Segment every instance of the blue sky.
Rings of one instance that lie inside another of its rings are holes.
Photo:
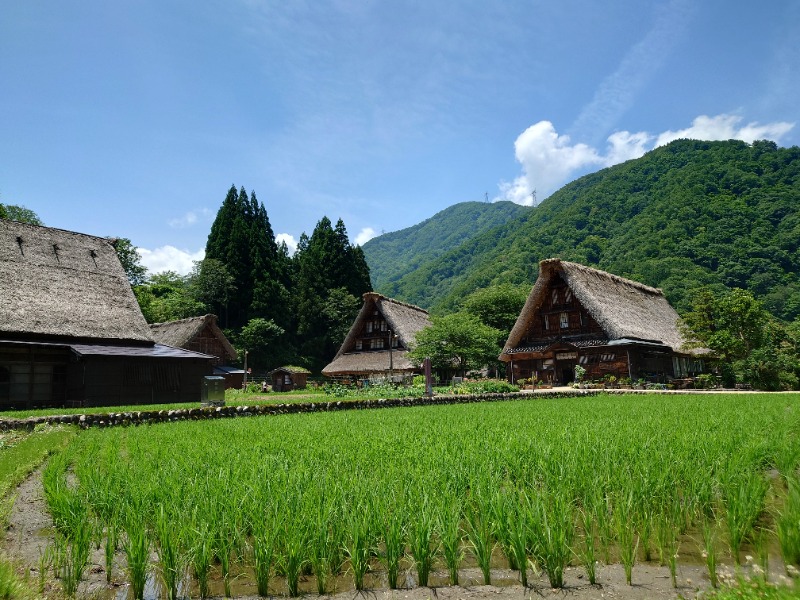
[[[170,269],[186,272],[202,255],[210,225],[231,184],[253,190],[266,207],[275,233],[290,242],[311,231],[322,216],[344,220],[353,241],[414,225],[453,203],[488,198],[530,203],[534,188],[538,202],[575,177],[637,156],[675,137],[773,139],[783,146],[800,145],[800,3],[790,0],[756,3],[749,0],[491,1],[384,1],[132,0],[125,2],[46,0],[4,3],[0,27],[0,202],[27,206],[51,227],[132,239],[152,272]]]

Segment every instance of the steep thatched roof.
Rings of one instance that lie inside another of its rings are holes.
[[[174,321],[152,324],[150,326],[152,337],[159,343],[177,347],[188,348],[193,340],[207,327],[222,346],[226,356],[219,358],[226,358],[230,360],[235,360],[238,354],[217,324],[217,315],[207,314],[207,315]]]
[[[40,339],[55,338],[133,342],[153,345],[150,331],[137,303],[123,268],[113,247],[107,239],[56,229],[0,220],[0,332],[5,338],[24,339]]]
[[[558,259],[541,260],[539,276],[510,334],[503,351],[505,354],[517,347],[525,336],[529,323],[546,300],[546,293],[552,278],[558,273],[571,289],[576,298],[603,330],[609,341],[626,339],[659,343],[668,346],[677,351],[685,349],[686,342],[678,329],[678,315],[665,298],[661,290],[596,269]]]
[[[389,350],[381,351],[355,351],[355,341],[364,323],[376,310],[382,315],[402,346],[406,348],[413,344],[417,333],[430,324],[429,314],[424,309],[389,298],[375,292],[364,293],[364,303],[347,336],[333,361],[322,370],[322,374],[381,372],[389,370]],[[392,350],[392,359],[393,370],[412,370],[414,366],[407,357],[406,350]]]

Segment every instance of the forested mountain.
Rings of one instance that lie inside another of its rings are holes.
[[[789,321],[800,315],[800,252],[800,147],[779,148],[771,141],[756,141],[752,145],[739,141],[713,142],[680,139],[634,160],[582,177],[559,190],[535,209],[528,209],[508,222],[470,238],[433,259],[408,257],[410,272],[394,280],[374,278],[378,291],[444,314],[457,307],[470,292],[499,283],[534,283],[541,258],[557,257],[586,264],[662,288],[680,313],[688,309],[694,293],[704,285],[718,291],[736,287],[748,290],[776,316]],[[452,221],[437,227],[436,216],[425,223],[428,237],[444,236],[453,226]],[[383,236],[370,242],[381,245]]]
[[[495,203],[465,202],[448,207],[430,218],[414,226],[398,231],[384,234],[365,243],[363,249],[375,289],[392,296],[393,284],[450,250],[474,238],[483,232],[503,224],[531,209],[505,201]]]

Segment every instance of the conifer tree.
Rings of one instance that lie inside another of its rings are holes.
[[[335,332],[340,332],[345,325],[349,327],[358,312],[361,296],[371,289],[368,266],[360,249],[351,245],[343,221],[339,220],[334,228],[328,217],[323,217],[317,224],[310,238],[304,234],[300,238],[294,260],[294,303],[297,318],[298,348],[301,354],[309,360],[311,368],[317,371],[332,358],[342,341]]]
[[[285,270],[285,262],[279,256],[278,249],[265,207],[258,202],[254,191],[249,196],[243,186],[238,192],[232,184],[213,224],[206,244],[206,258],[220,261],[226,268],[232,279],[233,293],[228,301],[228,319],[225,325],[234,328],[241,328],[252,318],[270,319],[283,328],[289,322],[288,307],[288,276]]]

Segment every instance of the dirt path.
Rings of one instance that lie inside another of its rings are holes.
[[[359,594],[343,585],[339,588],[348,590],[324,598],[351,600],[360,597],[366,600],[523,600],[539,598],[567,598],[577,600],[601,599],[652,600],[694,598],[699,590],[709,588],[709,579],[700,565],[683,565],[679,567],[678,589],[672,587],[668,569],[654,564],[636,564],[633,570],[633,586],[627,586],[622,565],[598,565],[598,585],[589,585],[582,567],[569,567],[565,573],[565,588],[552,590],[545,575],[530,577],[528,589],[518,584],[518,573],[505,569],[492,569],[492,579],[497,585],[477,585],[482,581],[479,569],[465,568],[460,571],[462,586],[418,587],[389,591],[377,573],[366,583],[373,588]],[[10,525],[2,540],[3,549],[19,563],[27,567],[32,582],[38,582],[40,561],[52,539],[52,522],[46,509],[39,470],[16,489],[16,499],[10,518]],[[111,585],[107,583],[102,549],[94,549],[86,575],[86,579],[79,588],[78,597],[100,600],[125,600],[128,596],[127,585],[119,565],[124,564],[124,555],[118,554]],[[243,577],[235,587],[235,597],[243,599],[256,598],[254,583]],[[315,597],[313,578],[300,583],[305,597]],[[145,600],[158,599],[157,587],[151,585]],[[446,581],[446,572],[432,574],[432,581]],[[58,592],[58,584],[51,581],[46,585],[46,591]],[[211,591],[221,595],[221,587],[217,581]],[[281,590],[276,587],[276,595],[282,595]]]

